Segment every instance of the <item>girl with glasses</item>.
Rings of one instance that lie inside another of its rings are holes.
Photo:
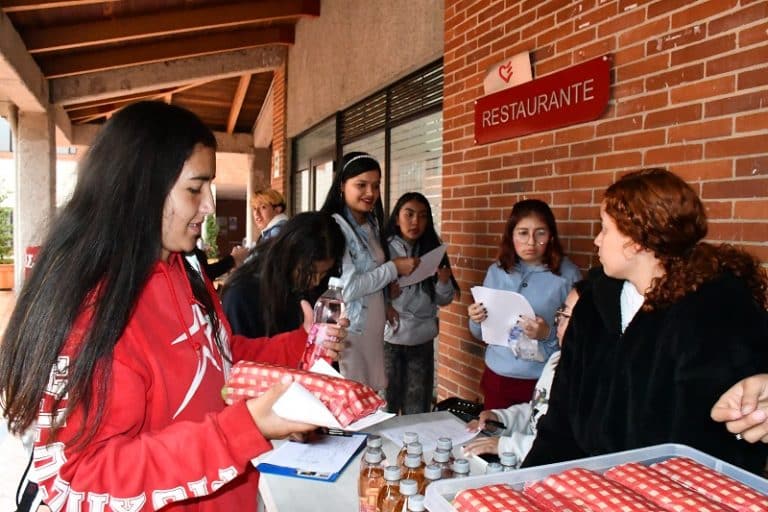
[[[564,301],[573,284],[581,278],[580,270],[564,255],[559,239],[554,215],[546,203],[537,199],[528,199],[515,203],[501,240],[498,259],[488,269],[483,283],[484,287],[517,292],[523,295],[530,303],[535,313],[535,318],[524,319],[521,326],[527,336],[540,342],[541,361],[526,360],[518,357],[509,348],[496,345],[487,346],[485,356],[485,369],[480,382],[486,408],[504,408],[513,404],[527,402],[533,393],[536,381],[544,368],[544,362],[557,348],[556,334],[553,325],[556,310]],[[483,304],[473,303],[468,308],[470,332],[478,339],[482,339],[480,324],[488,317]]]

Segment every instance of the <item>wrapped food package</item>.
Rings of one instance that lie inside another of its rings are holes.
[[[768,497],[753,490],[749,487],[729,477],[715,471],[687,457],[674,457],[650,466],[655,470],[667,476],[673,480],[697,492],[738,512],[763,512],[768,511]]]
[[[281,381],[288,374],[293,381],[300,384],[325,405],[343,428],[354,422],[375,412],[386,403],[371,387],[355,381],[276,365],[246,361],[240,361],[233,366],[229,379],[223,391],[225,402],[230,405],[239,400],[255,397],[260,395]]]
[[[627,463],[612,468],[605,472],[604,476],[638,493],[666,510],[674,512],[733,512],[730,508],[724,506],[691,489],[687,488],[661,473],[651,468],[638,463]]]
[[[540,482],[535,482],[525,486],[524,495],[528,497],[542,509],[548,512],[591,512],[592,509],[581,499],[577,497],[570,498],[548,486]]]
[[[499,484],[464,490],[457,494],[453,502],[454,510],[461,512],[545,512],[522,494],[511,487],[503,484]]]

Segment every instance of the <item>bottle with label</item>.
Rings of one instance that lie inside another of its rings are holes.
[[[424,480],[421,489],[418,491],[422,494],[426,494],[426,488],[433,482],[442,479],[442,468],[437,464],[429,464],[424,469]]]
[[[379,492],[384,483],[384,469],[381,464],[382,460],[382,452],[378,450],[369,448],[365,453],[362,466],[359,475],[358,482],[359,512],[377,512],[377,501]]]
[[[414,480],[406,478],[401,480],[400,483],[399,489],[401,496],[398,504],[396,508],[397,512],[407,512],[407,501],[409,497],[418,494],[418,483]]]
[[[450,461],[451,456],[450,452],[443,450],[437,449],[433,454],[433,464],[437,465],[441,468],[442,472],[442,479],[447,479],[453,477],[453,473],[452,464]]]
[[[452,466],[454,478],[459,478],[469,476],[470,470],[469,461],[466,459],[460,459],[455,460]]]
[[[407,445],[419,441],[418,433],[414,432],[403,432],[403,444],[397,456],[397,460],[396,461],[398,466],[403,466],[405,457],[407,453]]]
[[[488,463],[485,469],[485,474],[491,474],[502,473],[504,470],[502,465],[498,462],[491,462],[489,463]]]
[[[371,450],[379,451],[382,457],[381,462],[382,467],[386,465],[385,462],[386,457],[383,451],[382,444],[382,440],[380,436],[375,434],[369,434],[366,440],[366,451]],[[365,459],[364,455],[361,459],[360,465],[361,471],[365,463]]]
[[[401,478],[401,471],[399,466],[387,466],[384,470],[384,484],[379,491],[377,501],[376,508],[377,512],[401,512],[402,507],[396,508],[400,501],[399,483]]]
[[[309,370],[318,359],[323,358],[330,364],[332,360],[325,354],[325,350],[320,342],[325,336],[325,324],[336,324],[346,311],[342,295],[343,284],[340,278],[330,277],[328,290],[315,302],[313,313],[313,325],[307,337],[307,345],[302,356],[299,368],[303,370]]]
[[[403,479],[411,479],[416,481],[421,488],[424,480],[424,466],[421,453],[410,453],[406,455],[404,463]]]
[[[422,494],[416,494],[408,498],[407,505],[407,512],[422,512],[426,510],[425,505],[425,496]]]
[[[502,452],[499,457],[504,472],[515,471],[517,464],[517,459],[516,455],[512,452]]]

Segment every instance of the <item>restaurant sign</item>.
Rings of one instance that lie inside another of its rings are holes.
[[[609,98],[611,57],[606,55],[585,62],[529,82],[485,96],[475,101],[474,112],[475,144],[483,144],[589,121],[599,118],[605,110]]]

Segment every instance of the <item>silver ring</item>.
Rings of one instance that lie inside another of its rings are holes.
[[[737,433],[736,435],[735,433],[735,438],[740,441],[743,440],[743,437],[741,433]]]

